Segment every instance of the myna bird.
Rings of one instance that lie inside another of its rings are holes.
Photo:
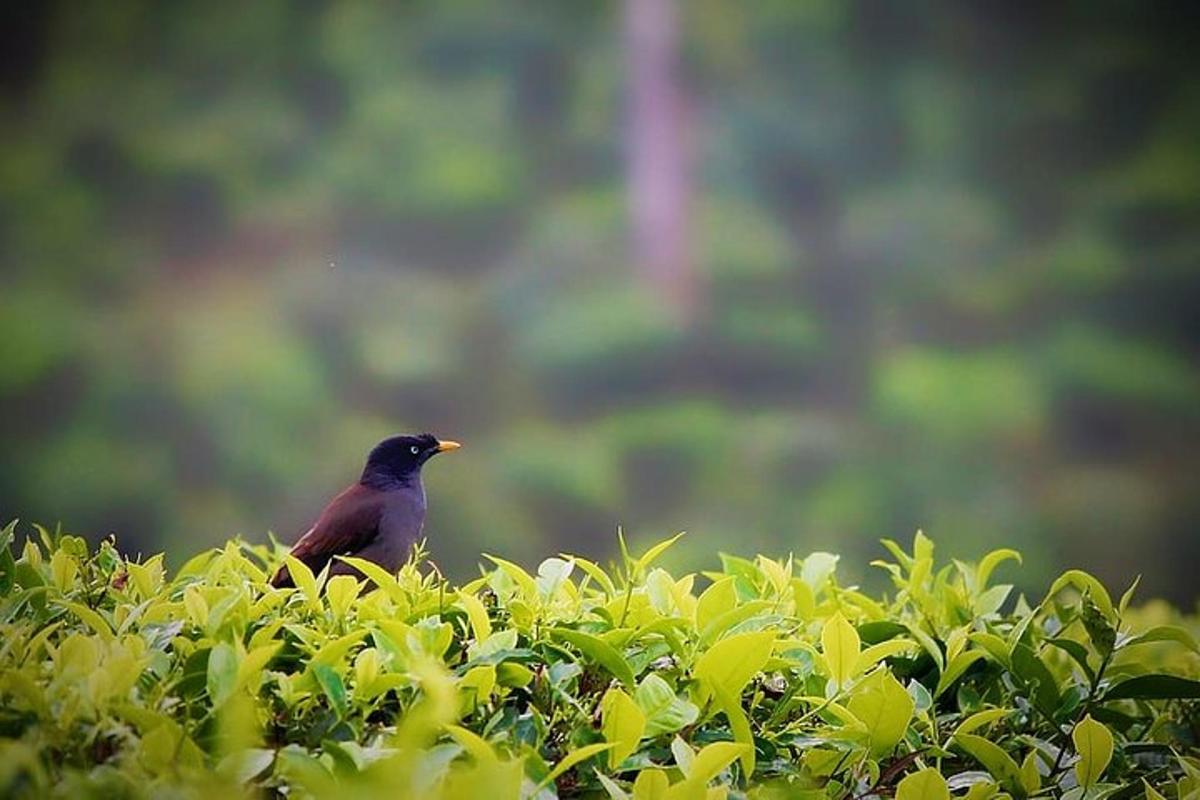
[[[426,433],[413,436],[404,435],[387,438],[371,450],[359,481],[336,496],[323,510],[313,525],[293,546],[291,554],[317,574],[338,555],[359,557],[373,562],[394,573],[406,560],[413,544],[421,539],[426,512],[426,497],[421,478],[422,465],[435,454],[459,448],[458,442],[441,440]],[[293,586],[294,582],[285,565],[276,572],[271,582],[276,588]],[[359,574],[357,570],[337,559],[330,567],[330,574]]]

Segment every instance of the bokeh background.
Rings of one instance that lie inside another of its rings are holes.
[[[620,2],[103,2],[6,4],[0,38],[0,516],[63,525],[93,538],[115,530],[125,549],[184,556],[234,535],[295,537],[383,434],[428,429],[467,446],[427,468],[433,554],[446,571],[465,577],[484,550],[531,562],[562,549],[609,558],[619,524],[636,546],[688,529],[673,561],[684,569],[713,565],[715,552],[839,551],[853,577],[887,535],[907,541],[919,526],[957,557],[1004,545],[1022,549],[1030,588],[1067,565],[1093,570],[1119,590],[1138,572],[1146,591],[1190,605],[1196,597],[1200,506],[1200,72],[1187,4],[1168,2],[963,2],[635,0]]]

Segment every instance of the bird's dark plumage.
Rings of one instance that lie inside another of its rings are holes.
[[[313,525],[293,546],[291,554],[317,574],[338,555],[348,555],[367,559],[393,572],[406,560],[412,545],[421,538],[426,508],[425,494],[421,479],[421,468],[432,455],[459,447],[456,442],[440,441],[429,433],[415,436],[395,436],[380,442],[370,453],[359,481],[338,494],[323,510]],[[285,565],[277,571],[271,582],[276,588],[295,585]],[[330,568],[331,574],[358,574],[342,561],[334,561]]]

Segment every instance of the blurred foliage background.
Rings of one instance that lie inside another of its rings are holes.
[[[238,532],[260,542],[270,528],[289,541],[358,469],[369,446],[388,432],[430,430],[467,446],[427,469],[432,554],[451,574],[468,574],[482,549],[531,560],[562,548],[602,558],[613,554],[618,523],[636,544],[687,528],[677,565],[712,566],[714,550],[877,554],[876,539],[924,529],[960,557],[1003,545],[1023,550],[1031,578],[1079,565],[1120,587],[1140,571],[1146,591],[1190,604],[1196,595],[1200,388],[1197,303],[1200,280],[1200,83],[1188,10],[1174,2],[680,2],[675,86],[687,157],[685,303],[641,269],[629,240],[630,39],[621,2],[153,3],[107,2],[16,4],[4,11],[0,110],[0,517],[55,522],[93,537],[116,530],[124,550],[170,551],[172,562]]]

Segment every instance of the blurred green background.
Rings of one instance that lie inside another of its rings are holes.
[[[1029,586],[1068,565],[1091,569],[1119,590],[1138,572],[1146,591],[1189,604],[1196,598],[1200,451],[1200,76],[1187,6],[1171,2],[678,2],[623,2],[139,3],[113,1],[11,5],[4,13],[0,98],[0,516],[54,523],[94,537],[115,530],[125,550],[169,550],[172,562],[234,534],[291,539],[358,470],[369,446],[389,432],[429,430],[467,446],[427,468],[432,555],[460,578],[485,550],[531,561],[561,549],[609,558],[619,523],[636,546],[686,528],[676,566],[711,566],[717,549],[744,553],[831,550],[863,565],[885,535],[906,540],[920,526],[954,556],[1010,545],[1024,551]],[[666,166],[668,226],[638,208],[636,152],[650,153],[649,192]],[[634,14],[648,13],[649,38],[635,36]],[[646,253],[666,247],[666,273]]]

